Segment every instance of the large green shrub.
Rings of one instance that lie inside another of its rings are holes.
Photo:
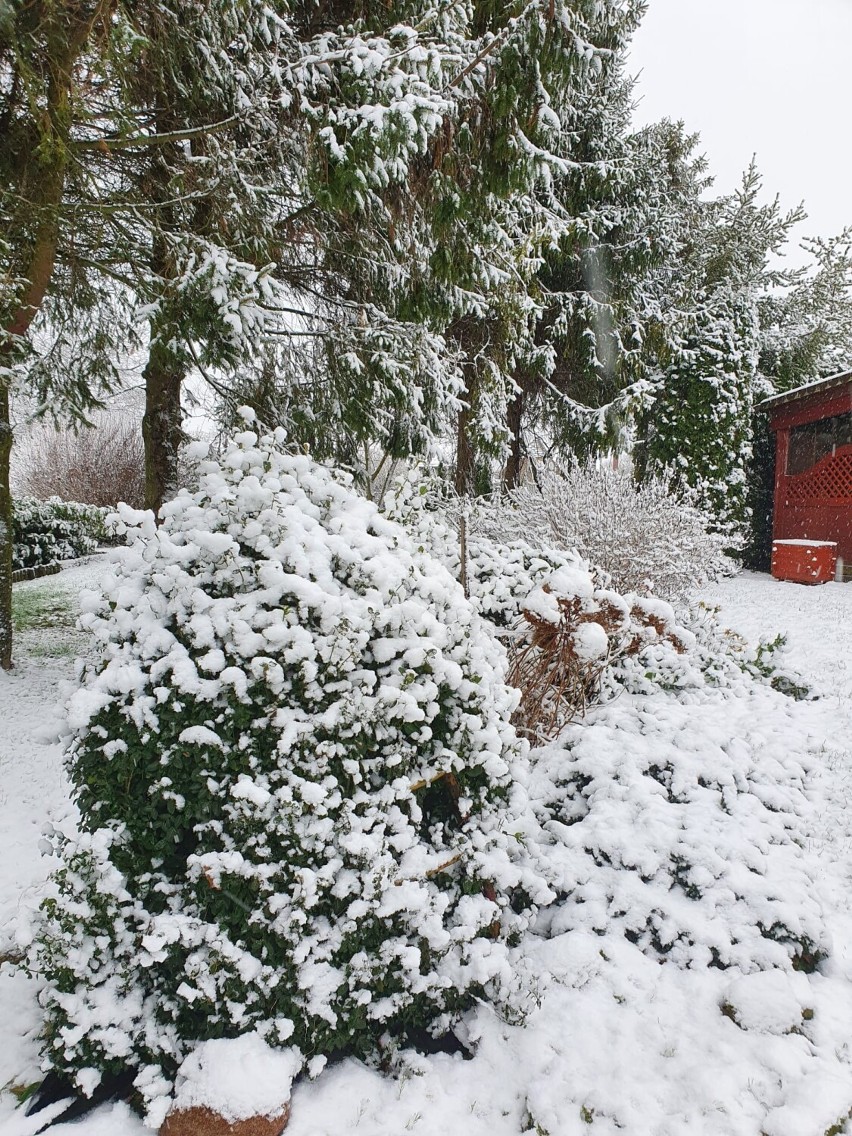
[[[109,509],[62,500],[56,497],[43,501],[33,497],[16,497],[13,503],[13,568],[18,569],[36,567],[89,554],[109,539],[106,522]]]
[[[159,529],[150,515],[127,512],[129,546],[84,619],[104,648],[69,707],[75,736],[69,766],[82,816],[82,834],[62,847],[63,862],[30,963],[45,978],[46,1056],[88,1092],[104,1073],[131,1066],[152,1118],[161,1116],[177,1066],[196,1041],[258,1030],[272,1044],[298,1045],[306,1057],[341,1052],[378,1056],[398,1041],[447,1030],[454,1015],[509,974],[506,944],[524,928],[536,897],[550,896],[522,858],[511,817],[518,789],[511,768],[524,753],[508,721],[517,697],[504,683],[504,655],[449,574],[344,481],[305,458],[281,453],[282,434],[261,440],[245,431],[217,462],[204,463],[199,489],[165,505]]]

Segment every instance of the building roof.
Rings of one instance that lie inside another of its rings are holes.
[[[844,371],[828,377],[805,384],[795,389],[774,395],[761,401],[758,405],[763,408],[770,409],[791,402],[795,402],[815,394],[821,394],[834,388],[838,388],[848,384],[852,384],[852,371]]]

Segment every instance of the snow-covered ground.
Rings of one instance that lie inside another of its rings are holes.
[[[741,977],[733,970],[660,964],[622,936],[582,929],[529,941],[527,963],[542,979],[539,1001],[522,1026],[501,1020],[485,1006],[466,1022],[475,1058],[410,1056],[399,1077],[385,1077],[350,1060],[326,1069],[317,1079],[296,1085],[289,1136],[401,1136],[408,1131],[425,1136],[587,1136],[824,1136],[841,1131],[852,1101],[852,586],[833,584],[811,589],[748,573],[714,587],[706,598],[721,605],[724,621],[750,638],[782,631],[789,635],[789,661],[821,695],[816,701],[795,703],[769,692],[750,701],[697,703],[693,713],[663,716],[659,744],[695,748],[705,736],[724,750],[747,733],[754,753],[784,751],[815,766],[802,861],[833,946],[828,960],[816,974],[772,972]],[[74,671],[69,650],[86,646],[78,635],[61,626],[22,632],[15,674],[0,676],[0,954],[10,954],[51,862],[39,854],[40,831],[49,818],[69,809],[57,733],[64,684]],[[40,1118],[24,1118],[10,1089],[38,1080],[36,991],[26,978],[4,972],[0,977],[0,1130],[6,1136],[32,1136]],[[147,1130],[121,1103],[54,1130],[69,1136],[140,1136]],[[98,574],[96,563],[21,588],[74,596]],[[735,1006],[739,1024],[721,1011],[724,1006]]]

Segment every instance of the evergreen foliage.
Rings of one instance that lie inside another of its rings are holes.
[[[752,454],[747,470],[748,507],[751,519],[748,535],[739,555],[744,567],[759,571],[770,571],[774,506],[776,452],[775,435],[770,428],[768,415],[758,406],[753,415],[751,423],[752,439]]]
[[[294,389],[292,409],[299,433],[318,452],[354,463],[364,440],[378,440],[395,455],[424,449],[437,433],[459,432],[458,483],[472,484],[477,450],[501,454],[507,442],[506,415],[519,359],[540,353],[533,340],[540,288],[534,278],[543,254],[571,218],[553,190],[558,176],[586,160],[571,153],[561,109],[589,99],[627,21],[621,4],[572,3],[529,4],[519,10],[486,4],[408,17],[424,45],[439,31],[447,58],[430,48],[430,66],[444,71],[432,79],[431,102],[414,104],[423,117],[431,105],[432,123],[415,133],[410,108],[402,107],[408,150],[391,164],[380,150],[370,150],[371,168],[341,174],[366,126],[341,134],[342,109],[330,106],[334,147],[321,156],[319,200],[346,211],[330,242],[325,262],[331,275],[346,280],[345,303],[350,313],[329,342],[328,372]],[[360,87],[369,71],[358,65]],[[379,11],[373,33],[387,17]]]
[[[106,390],[122,381],[121,360],[146,345],[148,503],[155,505],[176,485],[183,379],[199,370],[216,390],[226,420],[246,401],[321,458],[358,468],[365,447],[377,443],[395,458],[454,440],[457,489],[466,492],[494,485],[494,459],[507,460],[503,481],[514,486],[533,434],[567,453],[638,444],[641,474],[667,469],[698,492],[726,531],[743,530],[749,510],[745,489],[756,374],[768,375],[775,386],[844,365],[850,354],[848,235],[812,243],[813,274],[777,274],[767,267],[796,217],[757,203],[759,177],[751,168],[738,195],[707,200],[707,169],[681,124],[663,123],[632,134],[625,50],[644,10],[640,0],[532,0],[526,5],[408,0],[392,5],[268,5],[260,0],[102,5],[61,3],[16,9],[0,33],[2,160],[2,375],[7,394],[19,382],[37,391],[43,412],[84,417]]]
[[[558,217],[535,282],[539,301],[532,340],[515,370],[516,391],[510,414],[512,456],[504,478],[510,487],[517,485],[521,455],[529,448],[524,439],[543,427],[563,453],[599,447],[617,436],[630,397],[622,394],[640,375],[645,316],[640,299],[641,284],[655,258],[653,225],[643,184],[648,168],[642,145],[629,132],[632,84],[624,75],[627,45],[641,13],[641,5],[627,4],[608,25],[607,49],[594,80],[573,93],[571,100],[557,108],[562,125],[560,153],[564,159],[552,186]]]
[[[86,555],[93,552],[109,539],[106,519],[108,511],[104,508],[53,498],[43,501],[32,497],[20,496],[15,498],[13,507],[14,533],[14,553],[13,564],[15,569],[44,566],[58,561]]]
[[[122,381],[125,362],[144,342],[151,325],[151,353],[165,352],[173,364],[238,358],[243,328],[256,333],[258,297],[267,298],[270,252],[261,239],[278,220],[268,183],[258,187],[256,155],[273,154],[261,90],[267,95],[278,21],[271,10],[252,3],[148,4],[54,2],[11,7],[0,33],[0,214],[4,231],[0,301],[0,514],[11,532],[8,466],[12,440],[8,400],[13,389],[37,393],[41,413],[83,419],[104,394]],[[5,540],[0,558],[0,663],[11,665],[11,641],[8,625],[10,542]],[[150,439],[180,436],[179,384],[178,397],[157,411]]]
[[[832,238],[806,240],[802,245],[812,258],[811,267],[798,273],[789,289],[760,297],[761,344],[760,369],[769,384],[768,393],[780,393],[817,379],[852,367],[852,228]]]
[[[103,658],[89,669],[69,711],[75,735],[69,767],[82,816],[82,833],[60,845],[63,864],[29,965],[45,977],[46,1051],[51,1067],[70,1074],[87,1094],[102,1075],[130,1067],[150,1115],[159,1118],[177,1068],[195,1041],[258,1031],[273,1045],[290,1042],[308,1056],[345,1052],[375,1058],[425,1030],[440,1035],[475,997],[493,994],[509,973],[505,942],[522,932],[537,901],[550,896],[510,831],[522,799],[517,768],[525,753],[508,721],[518,697],[504,685],[505,655],[449,574],[341,479],[306,458],[281,453],[282,434],[262,439],[244,430],[218,461],[203,463],[200,488],[165,505],[159,530],[149,514],[124,513],[130,546],[82,620],[102,644]]]
[[[761,178],[753,164],[745,173],[740,189],[729,197],[696,204],[692,232],[683,234],[683,271],[686,277],[688,306],[658,378],[652,403],[644,413],[640,429],[642,473],[661,472],[695,492],[697,504],[713,517],[718,530],[738,543],[749,529],[748,472],[751,456],[752,422],[761,338],[758,301],[763,292],[788,280],[784,273],[770,267],[770,258],[780,250],[792,226],[803,216],[799,210],[782,215],[777,201],[760,205]]]
[[[725,289],[692,316],[689,331],[683,338],[655,397],[649,420],[646,452],[651,470],[670,474],[674,485],[683,484],[695,492],[700,506],[712,516],[719,532],[729,534],[736,544],[749,522],[747,470],[751,457],[751,416],[754,402],[753,387],[756,374],[758,329],[752,297]]]
[[[753,731],[757,706],[775,696],[738,671],[736,655],[718,641],[718,632],[705,628],[696,645],[682,654],[665,641],[634,656],[624,655],[604,677],[605,695],[583,721],[569,725],[554,743],[533,753],[532,796],[553,842],[547,854],[558,899],[541,917],[548,933],[619,933],[656,961],[686,969],[733,969],[734,974],[773,969],[815,971],[831,952],[821,904],[805,869],[800,848],[808,805],[810,758],[793,758],[788,749],[790,708],[777,704],[772,730]],[[736,736],[727,746],[717,745],[720,714],[736,722]],[[649,713],[647,702],[661,687],[669,692],[664,707]],[[705,757],[708,738],[714,757]]]

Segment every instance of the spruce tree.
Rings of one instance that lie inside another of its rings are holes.
[[[783,214],[777,201],[760,204],[761,178],[753,163],[745,173],[740,188],[729,196],[696,203],[682,237],[682,270],[686,303],[674,342],[655,379],[653,400],[641,419],[640,432],[643,472],[667,472],[674,484],[687,486],[720,531],[730,535],[734,544],[741,544],[749,528],[748,473],[751,459],[752,415],[755,400],[760,344],[759,302],[764,294],[789,278],[770,262],[785,244],[791,227],[802,217],[800,209]]]
[[[801,245],[810,256],[810,265],[796,273],[789,288],[764,295],[758,304],[761,330],[759,367],[772,392],[782,392],[852,366],[852,227],[831,238],[808,238]]]
[[[643,9],[642,3],[569,4],[555,14],[556,24],[571,27],[581,43],[562,45],[545,19],[506,59],[504,85],[495,87],[493,120],[502,127],[505,101],[514,117],[488,150],[513,171],[526,165],[528,184],[508,200],[509,209],[496,215],[499,231],[524,250],[524,256],[491,293],[485,320],[479,312],[461,322],[461,341],[467,360],[465,405],[458,421],[456,486],[459,492],[473,487],[477,451],[517,463],[517,435],[528,388],[551,378],[554,367],[554,346],[547,328],[560,320],[550,268],[563,252],[584,242],[593,223],[590,211],[577,206],[581,196],[595,197],[593,186],[618,175],[618,125],[624,106],[622,74],[626,45]],[[464,350],[466,337],[474,349]],[[551,5],[548,21],[555,16]]]
[[[155,509],[176,489],[178,448],[182,438],[181,386],[191,369],[220,376],[253,356],[264,325],[278,321],[285,291],[277,260],[288,239],[287,216],[304,203],[300,192],[293,202],[294,169],[304,162],[303,152],[295,158],[290,106],[295,99],[293,77],[282,69],[282,54],[289,49],[294,63],[299,51],[286,24],[264,3],[217,0],[204,6],[191,3],[132,5],[123,10],[123,34],[133,46],[136,66],[113,71],[110,104],[101,112],[99,144],[110,157],[96,188],[110,189],[109,205],[119,202],[107,216],[108,245],[125,263],[133,297],[132,317],[147,336],[145,436],[147,505]]]
[[[747,471],[751,458],[751,427],[757,359],[758,328],[754,295],[729,287],[715,288],[706,305],[690,313],[689,325],[683,329],[673,360],[666,369],[647,416],[645,446],[653,469],[667,473],[674,483],[691,487],[698,505],[713,519],[717,530],[741,538],[749,517]]]
[[[12,545],[12,505],[9,480],[12,436],[11,398],[15,388],[33,369],[33,327],[47,304],[56,299],[53,335],[46,335],[42,351],[55,365],[67,364],[67,326],[76,311],[77,326],[88,326],[86,316],[95,301],[80,250],[69,251],[69,217],[64,211],[68,181],[79,173],[75,136],[83,121],[83,90],[95,77],[112,42],[112,5],[102,0],[4,5],[0,26],[0,290],[0,666],[8,670],[12,661],[11,593]],[[77,377],[50,392],[78,411],[91,404],[94,394],[87,382],[91,375],[86,356],[77,360]],[[62,276],[65,288],[55,288],[57,275]],[[94,355],[103,343],[95,338]]]
[[[461,489],[473,482],[478,453],[506,453],[506,414],[520,361],[542,353],[534,338],[542,291],[535,277],[544,253],[566,228],[566,212],[553,188],[561,175],[588,159],[573,151],[566,108],[608,97],[599,80],[639,5],[570,3],[478,6],[463,20],[462,9],[408,16],[420,36],[439,26],[457,61],[434,83],[443,100],[432,133],[423,136],[419,151],[398,155],[393,167],[379,165],[381,177],[358,175],[348,163],[356,138],[341,130],[342,111],[332,103],[321,120],[326,139],[333,128],[335,144],[316,171],[321,201],[334,205],[343,221],[332,232],[324,264],[341,289],[330,305],[348,316],[337,323],[326,366],[315,380],[294,387],[291,408],[297,432],[316,451],[357,463],[359,447],[373,438],[395,455],[424,447],[438,432],[456,436],[456,478]],[[381,10],[361,16],[375,34],[388,18]]]
[[[704,159],[694,154],[698,136],[686,134],[682,124],[664,121],[637,132],[630,132],[632,84],[624,75],[624,53],[639,12],[626,13],[611,55],[585,101],[575,105],[568,134],[574,161],[555,186],[566,220],[537,275],[542,297],[532,350],[515,373],[517,391],[510,408],[511,457],[504,471],[504,485],[516,484],[522,453],[530,449],[527,438],[568,458],[633,446],[637,423],[661,382],[661,372],[677,350],[685,312],[696,299],[696,267],[687,250],[710,182]]]
[[[516,388],[509,410],[510,456],[502,477],[508,489],[517,484],[525,433],[536,434],[560,450],[574,452],[602,445],[614,424],[615,399],[638,375],[645,327],[637,290],[651,260],[650,219],[641,188],[641,150],[628,132],[632,83],[624,74],[627,47],[642,10],[640,5],[628,5],[604,29],[606,47],[598,74],[559,109],[563,132],[560,154],[565,163],[553,181],[559,219],[536,276],[539,305],[532,338],[514,373]]]

